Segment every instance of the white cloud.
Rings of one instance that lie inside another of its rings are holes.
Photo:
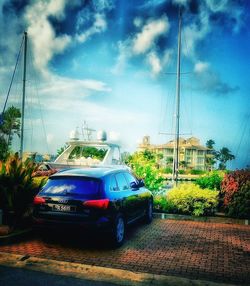
[[[71,41],[71,37],[67,35],[60,36],[56,36],[55,32],[48,19],[49,16],[53,16],[59,18],[64,17],[64,9],[66,4],[65,0],[52,0],[48,1],[44,1],[34,2],[33,5],[28,6],[26,11],[25,18],[27,22],[28,28],[28,33],[31,40],[33,46],[34,56],[34,63],[37,68],[46,75],[48,73],[47,69],[47,65],[54,55],[63,52],[68,45],[69,45]]]
[[[137,28],[141,28],[140,32],[136,33],[124,41],[118,43],[118,49],[119,51],[117,59],[116,64],[112,70],[114,74],[118,74],[122,72],[126,65],[128,60],[133,57],[140,56],[144,56],[147,64],[149,64],[153,76],[155,76],[161,72],[163,68],[169,61],[169,51],[165,52],[163,56],[160,56],[156,48],[156,41],[160,38],[158,37],[165,36],[168,32],[170,27],[167,16],[164,15],[158,19],[154,20],[150,19],[143,27],[141,18],[134,18],[134,24]]]
[[[100,33],[106,30],[107,26],[106,20],[104,14],[100,14],[98,13],[94,15],[94,22],[93,24],[90,28],[83,32],[77,35],[76,38],[77,41],[82,43],[86,41],[88,39],[93,35],[99,33]]]
[[[239,87],[237,86],[233,86],[223,81],[223,80],[219,74],[212,70],[209,63],[200,61],[195,64],[194,69],[197,81],[197,84],[195,89],[200,90],[202,90],[202,92],[207,92],[211,94],[218,95],[226,95],[238,91]]]
[[[140,28],[141,27],[143,23],[143,19],[140,17],[136,17],[133,22],[135,27]]]
[[[63,77],[55,76],[51,76],[50,82],[47,79],[46,85],[43,85],[40,89],[40,93],[43,99],[44,106],[49,109],[61,110],[70,108],[76,104],[81,105],[86,97],[97,94],[101,92],[107,93],[111,92],[111,88],[107,86],[107,84],[101,81],[94,80],[90,79],[85,79],[81,80]]]
[[[207,62],[198,61],[195,65],[194,68],[194,72],[198,73],[202,73],[208,70],[209,66],[209,63]]]
[[[196,23],[193,23],[183,28],[183,34],[185,38],[186,44],[187,45],[183,46],[183,51],[184,55],[190,58],[194,59],[197,57],[196,52],[196,47],[198,43],[199,42],[205,38],[211,30],[211,27],[209,21],[209,16],[208,11],[204,10],[199,14],[200,24],[199,26],[196,21]]]
[[[162,17],[156,20],[151,20],[145,25],[143,27],[141,32],[135,35],[134,39],[132,41],[132,50],[134,54],[139,55],[137,54],[142,54],[150,50],[154,44],[157,39],[162,35],[166,34],[169,30],[169,24],[168,19],[164,14]]]
[[[153,75],[155,75],[159,74],[160,71],[161,73],[162,67],[159,57],[156,54],[156,53],[152,51],[153,52],[151,52],[147,55],[147,59],[151,67],[151,68]]]

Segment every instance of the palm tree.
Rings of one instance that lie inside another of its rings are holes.
[[[228,148],[224,147],[218,152],[217,151],[216,158],[220,163],[219,164],[219,168],[220,170],[224,170],[226,169],[226,165],[227,161],[229,161],[235,159],[235,157]]]
[[[209,149],[214,150],[213,144],[214,146],[215,144],[214,140],[211,139],[206,142],[206,147]]]

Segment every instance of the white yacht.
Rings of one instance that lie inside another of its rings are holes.
[[[70,140],[67,144],[67,148],[56,158],[54,162],[47,162],[46,165],[51,168],[59,169],[70,168],[92,167],[101,166],[107,166],[122,165],[121,158],[120,146],[118,144],[109,142],[107,140],[107,135],[105,131],[101,131],[97,132],[97,140],[90,140],[89,136],[83,140],[80,140],[79,132],[76,130],[71,133]]]

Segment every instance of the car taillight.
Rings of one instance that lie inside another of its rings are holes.
[[[44,198],[37,196],[36,196],[33,201],[33,204],[37,205],[42,204],[46,202]]]
[[[91,200],[83,202],[83,205],[87,207],[102,209],[107,209],[109,204],[109,199],[101,199],[99,200]]]

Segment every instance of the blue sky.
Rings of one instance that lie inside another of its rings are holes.
[[[181,80],[181,132],[184,137],[199,137],[203,145],[210,138],[216,142],[215,148],[228,147],[237,158],[229,164],[229,168],[241,168],[250,163],[249,135],[250,99],[249,94],[250,84],[249,80],[250,68],[249,62],[250,36],[249,1],[216,0],[150,0],[146,1],[88,0],[30,0],[20,1],[0,0],[0,32],[2,36],[0,42],[0,104],[3,106],[24,30],[28,31],[28,64],[25,150],[53,153],[68,140],[70,131],[77,126],[81,127],[85,119],[89,126],[97,130],[104,129],[110,134],[112,140],[120,141],[124,150],[133,152],[144,135],[150,135],[152,143],[165,143],[174,137],[159,133],[173,133],[173,123],[175,88],[175,76],[177,52],[178,10],[180,6],[183,12],[181,69],[183,73]],[[20,105],[22,65],[19,66],[8,104]]]

